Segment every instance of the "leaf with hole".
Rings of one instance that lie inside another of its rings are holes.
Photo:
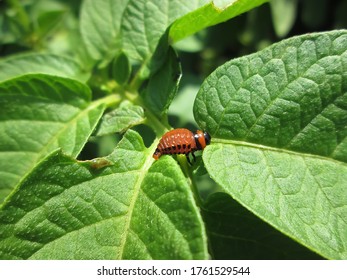
[[[54,152],[26,177],[19,187],[4,204],[0,212],[0,225],[2,229],[0,236],[0,259],[207,259],[206,239],[201,218],[186,180],[177,164],[172,158],[168,157],[152,165],[153,160],[149,151],[144,145],[140,136],[134,131],[128,130],[112,155],[106,159],[114,164],[100,169],[91,168],[84,162],[79,162],[58,152]]]
[[[0,183],[0,199],[3,200],[9,193],[26,175],[32,171],[40,160],[57,148],[61,148],[68,154],[76,157],[79,153],[98,122],[104,109],[104,104],[100,102],[91,102],[91,94],[89,88],[77,81],[54,76],[34,74],[20,77],[0,83],[0,140],[0,171],[2,179]]]

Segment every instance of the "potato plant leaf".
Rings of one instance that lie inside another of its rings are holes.
[[[294,259],[321,259],[321,257],[291,239],[264,222],[234,200],[227,193],[218,192],[209,196],[202,210],[202,214],[205,222],[210,244],[212,259],[247,259],[251,260],[258,259],[263,259],[267,260],[272,259],[285,259],[289,260]]]
[[[27,175],[31,172],[38,162],[55,149],[62,148],[68,155],[77,156],[95,127],[104,109],[102,102],[91,102],[91,94],[89,88],[77,81],[55,76],[36,74],[30,74],[0,83],[0,164],[0,175],[2,179],[0,183],[0,201]]]
[[[333,31],[295,37],[281,42],[254,54],[230,61],[219,68],[207,78],[198,94],[194,107],[195,118],[200,126],[209,131],[213,138],[213,143],[203,152],[203,158],[210,175],[223,189],[244,206],[279,230],[325,257],[335,259],[347,259],[347,253],[347,129],[347,31]]]
[[[90,54],[96,61],[101,60],[108,60],[112,58],[117,51],[123,50],[130,58],[146,63],[154,52],[160,39],[170,26],[170,37],[172,42],[182,39],[206,27],[225,21],[257,6],[267,1],[265,0],[244,0],[228,1],[228,4],[220,7],[216,6],[210,0],[191,1],[149,0],[123,0],[119,1],[105,0],[96,1],[90,0],[86,0],[83,4],[82,8],[80,29],[85,43]]]
[[[197,32],[198,31],[210,26],[212,26],[225,21],[229,19],[233,18],[258,6],[269,1],[267,0],[236,0],[226,1],[223,0],[219,1],[208,1],[207,5],[202,5],[184,16],[177,19],[172,25],[170,29],[170,37],[174,43]]]
[[[125,85],[128,81],[131,74],[131,66],[130,62],[128,58],[124,53],[121,53],[113,60],[112,65],[112,76],[119,85]]]
[[[0,82],[3,81],[27,74],[38,74],[38,73],[64,77],[71,79],[75,79],[84,82],[88,80],[90,76],[90,74],[84,71],[79,64],[70,58],[65,57],[51,54],[43,54],[34,53],[28,54],[14,55],[0,60]]]
[[[144,111],[142,107],[137,105],[134,105],[128,101],[123,101],[118,108],[111,111],[103,115],[99,126],[96,135],[99,136],[110,134],[118,132],[124,132],[128,129],[135,125],[143,123],[145,119]]]
[[[129,0],[120,0],[116,1],[110,0],[102,0],[98,1],[90,0],[85,0],[82,4],[81,11],[80,28],[83,40],[90,55],[96,61],[103,59],[110,60],[115,54],[116,50],[120,48],[120,28],[123,14]]]
[[[124,136],[113,153],[107,158],[114,163],[104,168],[98,169],[91,168],[83,162],[79,162],[58,152],[54,152],[26,177],[19,187],[4,204],[0,212],[0,225],[2,229],[0,236],[0,259],[7,259],[203,259],[207,258],[206,238],[201,218],[186,180],[176,162],[170,156],[152,165],[153,161],[151,156],[152,150],[145,147],[140,136],[136,132],[129,130]]]
[[[182,72],[181,65],[178,58],[176,53],[171,46],[169,48],[166,57],[162,65],[154,74],[150,76],[148,81],[141,93],[146,106],[159,116],[166,113],[172,101],[176,95]]]

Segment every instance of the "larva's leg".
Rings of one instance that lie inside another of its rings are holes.
[[[192,154],[194,162],[196,162],[196,157],[194,153],[195,152],[190,153]]]
[[[191,164],[192,166],[192,164],[189,157],[189,153],[188,153],[186,154],[185,154],[188,162],[190,166]]]

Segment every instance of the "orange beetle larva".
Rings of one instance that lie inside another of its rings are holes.
[[[194,152],[198,150],[203,150],[210,142],[210,135],[206,132],[200,131],[202,130],[197,130],[195,134],[189,130],[184,128],[179,128],[170,131],[164,134],[161,139],[153,155],[154,159],[158,160],[161,155],[170,154],[185,154],[189,163],[190,163],[189,157],[189,153],[191,153],[195,161],[195,157]]]

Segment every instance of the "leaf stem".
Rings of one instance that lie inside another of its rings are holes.
[[[135,104],[141,106],[144,110],[146,118],[145,123],[147,125],[152,128],[155,134],[158,139],[166,132],[172,128],[168,123],[166,115],[165,115],[160,118],[156,115],[149,109],[147,108],[139,94],[132,94],[128,92],[127,93],[126,98]]]
[[[143,77],[145,77],[149,76],[148,62],[150,58],[148,56],[143,62],[140,68],[134,76],[131,82],[130,83],[130,87],[129,87],[131,91],[137,91],[142,84],[144,79]]]
[[[96,100],[92,102],[94,106],[98,106],[102,104],[103,104],[107,107],[113,107],[119,104],[122,100],[122,98],[117,94],[111,94]]]
[[[149,110],[145,110],[146,119],[145,123],[152,128],[157,138],[161,138],[162,135],[166,132],[172,128],[170,126],[164,119],[160,120],[150,111]]]

